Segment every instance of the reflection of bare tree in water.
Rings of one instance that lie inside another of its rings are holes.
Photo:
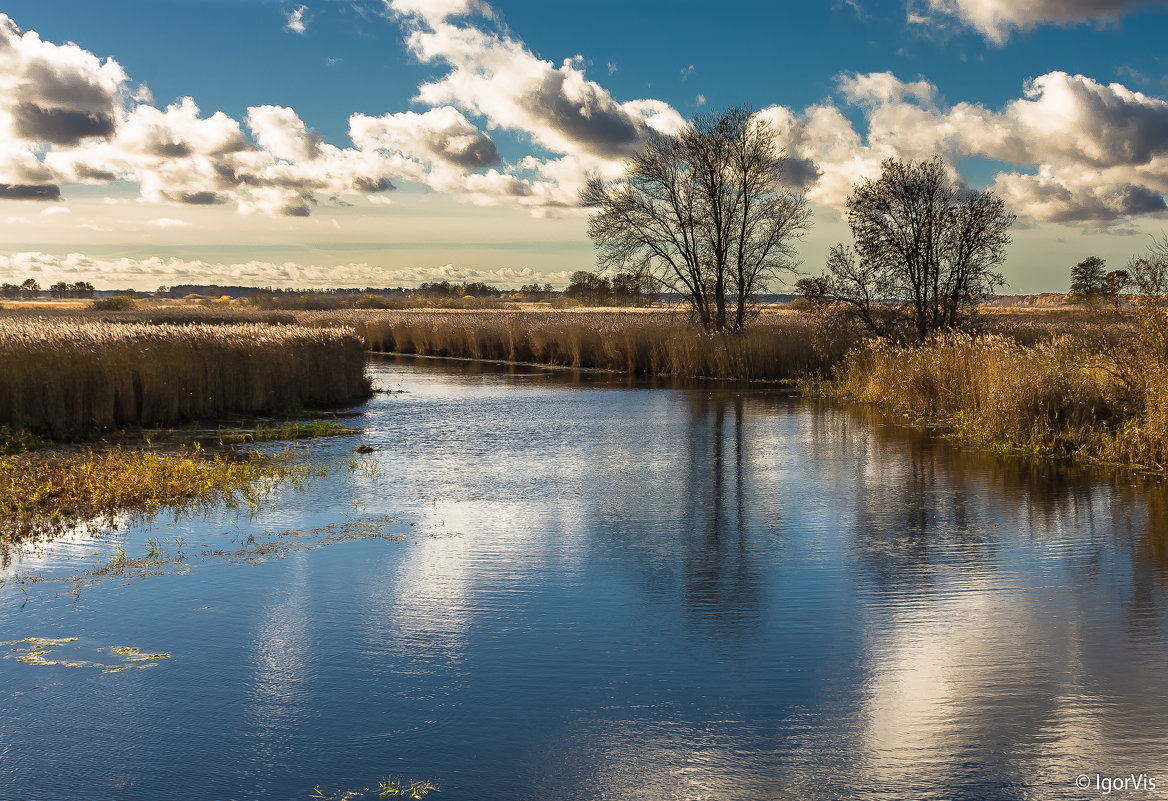
[[[685,513],[684,543],[679,543],[683,554],[683,599],[688,615],[695,619],[737,629],[753,624],[760,604],[760,570],[750,554],[750,519],[748,505],[750,467],[745,449],[745,400],[743,394],[720,391],[694,391],[687,396],[690,422],[686,448],[684,509]]]
[[[715,388],[684,391],[684,422],[673,416],[669,425],[670,446],[659,457],[666,460],[608,497],[612,506],[596,509],[600,528],[615,535],[604,544],[619,551],[615,564],[636,574],[641,591],[656,602],[678,606],[684,618],[720,641],[739,643],[751,642],[750,630],[759,625],[763,603],[761,574],[774,567],[766,556],[773,553],[773,542],[759,540],[774,521],[761,522],[756,496],[766,477],[755,475],[759,468],[752,456],[746,394]],[[754,409],[758,400],[752,396],[749,405]]]
[[[1131,557],[1133,606],[1140,610],[1159,603],[1168,582],[1168,483],[1146,480],[1127,470],[1108,471],[1068,462],[1002,457],[979,451],[962,449],[906,427],[890,424],[889,417],[862,408],[846,412],[827,408],[816,415],[815,436],[818,441],[850,452],[844,462],[853,473],[853,541],[861,561],[881,588],[899,593],[914,589],[926,592],[938,567],[966,564],[971,569],[989,568],[1004,535],[1021,537],[1040,545],[1072,538],[1091,558],[1076,563],[1073,569],[1094,573],[1104,570],[1108,553],[1117,549]]]

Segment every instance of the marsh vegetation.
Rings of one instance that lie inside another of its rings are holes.
[[[242,504],[254,506],[272,484],[304,470],[288,453],[208,451],[196,445],[160,451],[147,445],[138,447],[114,446],[47,448],[39,451],[0,457],[0,543],[57,532],[84,522],[108,528],[123,514],[149,516],[165,508]]]
[[[365,376],[362,344],[351,330],[264,325],[180,325],[109,322],[72,317],[8,316],[0,319],[0,373],[6,378],[0,390],[0,424],[57,439],[75,439],[120,426],[163,427],[235,414],[252,415],[269,413],[280,408],[307,408],[350,403],[369,397],[369,385]]]

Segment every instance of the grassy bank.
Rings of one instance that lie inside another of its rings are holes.
[[[78,439],[99,431],[125,426],[163,427],[229,415],[262,415],[281,408],[308,408],[351,403],[369,396],[362,343],[351,330],[247,323],[228,325],[192,324],[186,325],[109,322],[77,316],[9,316],[0,319],[0,425],[56,439]]]
[[[1147,347],[1140,329],[1134,326],[1120,345],[1088,337],[1062,337],[1028,346],[1003,336],[944,335],[922,346],[900,346],[871,342],[849,352],[835,369],[832,381],[816,384],[816,390],[908,414],[919,422],[930,424],[961,442],[990,447],[998,451],[1042,455],[1072,455],[1083,459],[1144,466],[1162,471],[1168,464],[1168,365],[1162,348]]]
[[[582,312],[464,313],[414,311],[406,312],[307,314],[299,318],[304,325],[343,324],[354,329],[371,351],[523,362],[581,368],[595,368],[645,374],[749,380],[777,380],[825,370],[841,353],[818,345],[815,322],[796,315],[776,315],[763,318],[741,335],[708,335],[689,325],[683,317],[663,312]]]
[[[981,316],[979,336],[949,336],[919,347],[859,343],[854,332],[823,325],[813,317],[790,313],[766,313],[742,335],[707,335],[689,325],[684,315],[661,310],[613,311],[372,310],[270,311],[213,308],[135,310],[128,312],[69,311],[42,317],[7,315],[8,341],[19,343],[0,356],[43,351],[48,355],[9,362],[19,367],[14,387],[0,390],[0,422],[54,436],[114,425],[162,423],[233,412],[254,413],[276,405],[307,406],[350,400],[366,391],[361,372],[361,350],[604,369],[640,374],[743,380],[771,380],[831,376],[814,384],[816,392],[856,399],[912,415],[965,442],[1030,453],[1065,454],[1150,466],[1168,464],[1168,356],[1158,351],[1160,317],[1129,304],[1105,321],[1081,309],[991,311]],[[11,409],[40,410],[41,418],[18,416]],[[137,359],[150,368],[125,369]]]

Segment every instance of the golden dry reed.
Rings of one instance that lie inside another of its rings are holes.
[[[545,364],[578,368],[594,368],[644,374],[748,380],[780,380],[825,370],[838,355],[816,346],[816,322],[796,315],[773,315],[762,318],[740,335],[705,334],[681,317],[664,312],[465,312],[415,310],[398,312],[390,311],[306,313],[297,316],[301,324],[351,326],[373,351]]]
[[[1023,452],[1038,455],[1073,454],[1083,458],[1163,469],[1168,463],[1168,366],[1162,358],[1131,359],[1088,344],[1083,338],[1061,337],[1026,347],[1007,337],[947,334],[921,346],[899,346],[881,342],[870,342],[848,353],[834,372],[834,393],[900,411],[946,426],[955,438],[1006,452]]]
[[[182,325],[110,322],[65,316],[43,317],[15,316],[0,318],[0,424],[60,439],[78,438],[117,426],[159,427],[234,414],[264,414],[281,408],[294,409],[349,403],[368,397],[371,388],[364,372],[363,343],[351,330],[258,324],[212,325],[204,324]]]

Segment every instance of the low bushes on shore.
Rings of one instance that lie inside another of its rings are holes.
[[[56,439],[73,439],[118,426],[167,426],[228,415],[258,415],[282,408],[307,408],[355,402],[369,396],[362,341],[350,330],[299,326],[113,323],[66,317],[21,317],[0,318],[0,424]]]

